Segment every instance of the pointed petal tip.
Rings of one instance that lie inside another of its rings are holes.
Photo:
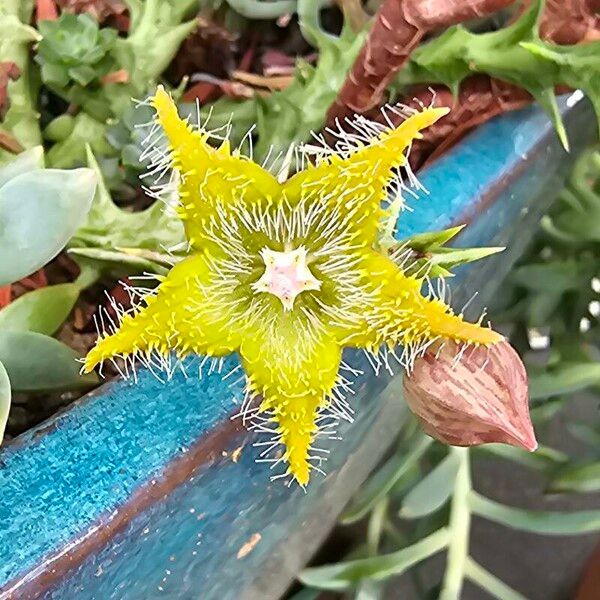
[[[513,441],[507,442],[514,446],[519,447],[531,453],[536,451],[538,447],[538,443],[533,428],[529,422],[529,427],[521,431],[516,431],[513,435]]]
[[[438,119],[450,113],[451,109],[448,107],[442,106],[444,107],[435,107],[431,109],[435,113],[433,114],[438,115]]]

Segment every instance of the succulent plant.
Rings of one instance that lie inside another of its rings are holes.
[[[42,147],[35,147],[0,169],[0,221],[3,225],[0,235],[0,286],[7,285],[28,275],[44,265],[59,253],[84,220],[91,206],[96,187],[96,177],[92,169],[61,170],[44,168]],[[78,281],[60,286],[54,286],[28,293],[0,311],[0,440],[3,434],[11,399],[11,388],[18,390],[65,389],[90,385],[96,379],[80,376],[76,353],[62,343],[50,337],[70,311],[81,287],[90,281],[89,272],[83,271]],[[48,312],[40,318],[40,310]]]
[[[43,38],[39,44],[36,60],[41,66],[42,81],[52,88],[64,89],[72,85],[88,86],[91,82],[97,82],[109,72],[114,63],[109,54],[117,36],[116,30],[109,28],[100,29],[97,22],[88,14],[75,15],[65,12],[55,21],[46,20],[40,22],[38,26]]]

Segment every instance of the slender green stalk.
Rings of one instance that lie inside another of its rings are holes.
[[[387,517],[387,511],[389,503],[389,497],[387,496],[376,504],[371,514],[369,521],[367,533],[367,539],[368,551],[370,556],[375,556],[378,551],[381,537]]]
[[[465,575],[466,562],[468,555],[471,514],[469,502],[469,497],[472,489],[470,473],[469,452],[467,448],[453,448],[449,452],[456,454],[459,461],[459,465],[452,500],[449,525],[450,537],[446,570],[440,595],[440,600],[459,600]]]
[[[465,576],[488,593],[499,600],[527,600],[524,596],[514,590],[488,571],[475,562],[471,557],[467,557],[465,563]]]

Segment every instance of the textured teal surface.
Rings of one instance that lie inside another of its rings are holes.
[[[102,388],[101,393],[55,419],[56,429],[38,438],[34,430],[22,436],[19,444],[6,447],[0,455],[2,466],[0,470],[0,521],[3,525],[0,540],[0,582],[9,581],[20,572],[33,566],[50,551],[61,546],[95,522],[99,516],[119,505],[143,482],[160,472],[164,463],[191,444],[197,437],[228,416],[234,406],[235,390],[223,383],[221,373],[186,378],[180,372],[167,384],[163,384],[147,372],[141,374],[138,383],[119,381]],[[230,371],[237,363],[233,356],[223,366]],[[173,388],[177,388],[179,402],[174,402]],[[189,364],[190,373],[195,365]]]
[[[235,407],[236,391],[215,372],[200,379],[177,374],[166,386],[144,373],[138,383],[114,382],[56,419],[47,433],[28,432],[19,443],[1,450],[0,484],[2,491],[0,502],[0,587],[33,568],[74,540],[89,535],[142,485],[159,476],[170,460],[187,452],[193,442],[226,421]],[[140,515],[104,549],[87,558],[73,575],[63,580],[48,596],[59,599],[144,599],[156,597],[189,598],[232,598],[262,568],[275,547],[301,526],[318,497],[327,491],[327,478],[312,481],[308,493],[269,483],[268,465],[253,462],[257,451],[246,449],[237,464],[226,458],[203,469],[190,481]],[[465,243],[500,244],[513,239],[517,219],[537,219],[546,201],[527,207],[527,202],[557,185],[564,158],[555,141],[548,120],[534,108],[497,119],[483,127],[425,173],[421,180],[431,193],[412,203],[413,211],[402,214],[399,236],[443,227],[478,214],[462,238]],[[335,474],[351,453],[360,451],[359,445],[378,413],[377,397],[391,381],[387,377],[363,376],[351,403],[359,408],[355,424],[343,428],[345,440],[336,444],[326,471]],[[463,302],[476,286],[486,285],[486,270],[508,268],[509,259],[463,272],[456,299]],[[243,562],[236,557],[240,547],[254,532],[260,532],[261,541]],[[502,192],[497,202],[481,203],[499,184]],[[231,357],[223,369],[228,371],[238,363]],[[514,185],[501,187],[506,178],[514,177]],[[581,119],[570,128],[581,131]],[[526,173],[516,172],[525,161]],[[568,119],[577,121],[575,111]]]

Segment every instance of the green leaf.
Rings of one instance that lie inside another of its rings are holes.
[[[529,88],[529,90],[541,106],[549,116],[554,126],[562,145],[567,152],[569,151],[569,142],[564,124],[557,102],[556,96],[554,91],[554,87],[547,87],[549,88],[539,89]]]
[[[54,334],[69,315],[81,291],[93,283],[98,278],[98,271],[92,268],[84,266],[76,282],[55,285],[42,288],[24,294],[5,307],[0,310],[0,330],[29,331],[50,335]]]
[[[105,138],[107,127],[106,122],[94,118],[85,112],[79,112],[66,126],[68,130],[59,133],[67,133],[62,139],[53,145],[47,153],[46,158],[48,165],[57,168],[69,168],[86,164],[86,149],[88,145],[99,155],[110,156],[116,152]]]
[[[399,514],[401,518],[413,519],[428,515],[436,511],[446,503],[452,494],[459,465],[458,454],[450,453],[425,477],[405,496]]]
[[[68,283],[50,286],[38,289],[25,294],[17,299],[7,306],[0,310],[0,330],[32,331],[48,335],[53,335],[70,313],[79,295],[79,289],[76,285]]]
[[[477,454],[488,454],[498,458],[514,462],[537,471],[546,472],[550,470],[554,470],[568,462],[568,456],[562,452],[546,446],[540,446],[532,453],[516,447],[503,444],[485,444],[476,448]]]
[[[78,361],[79,356],[71,349],[53,338],[38,333],[18,331],[0,331],[0,361],[4,364],[14,390],[28,392],[77,389],[90,387],[96,384],[98,380],[96,374],[80,375],[80,365]]]
[[[313,589],[305,588],[292,595],[288,600],[318,600],[320,595],[322,591]]]
[[[544,400],[540,404],[530,408],[530,415],[534,425],[545,423],[555,416],[565,405],[565,399],[561,397],[555,397],[553,398]]]
[[[515,269],[510,276],[511,281],[529,290],[553,294],[580,289],[583,283],[589,280],[590,265],[573,260],[557,260],[552,262],[524,265]]]
[[[432,438],[421,436],[407,455],[403,456],[396,454],[391,457],[367,482],[359,491],[348,509],[342,514],[341,521],[346,524],[352,523],[361,519],[392,489],[399,479],[415,465],[433,442]]]
[[[32,171],[44,168],[44,155],[42,146],[37,146],[18,155],[12,162],[0,167],[0,188],[11,180],[20,175]]]
[[[144,257],[120,251],[105,250],[97,248],[72,248],[67,252],[71,255],[91,259],[102,267],[102,262],[107,268],[111,266],[124,267],[127,271],[142,272],[146,271],[163,275],[168,273],[169,269],[160,263],[150,260]]]
[[[509,507],[484,497],[472,491],[470,497],[470,505],[473,512],[482,517],[514,529],[535,533],[549,535],[573,535],[591,532],[600,530],[600,510],[569,512],[536,511]]]
[[[549,491],[554,492],[591,492],[600,491],[600,461],[590,463],[575,465],[566,468],[560,471],[551,481],[549,487]]]
[[[458,226],[439,231],[416,234],[397,243],[399,247],[405,246],[419,252],[426,252],[439,247],[443,246],[457,235],[464,229],[465,225],[460,225]]]
[[[89,169],[80,169],[69,171],[46,169],[23,173],[13,178],[0,188],[0,221],[2,228],[0,235],[0,285],[5,285],[21,279],[44,265],[59,253],[83,221],[90,207],[96,185],[95,174]]]
[[[576,423],[568,423],[567,428],[572,435],[581,441],[595,448],[600,448],[600,429],[587,423],[578,422]]]
[[[481,247],[479,248],[465,248],[467,249],[442,248],[433,251],[430,257],[428,257],[428,262],[433,265],[437,265],[449,270],[454,267],[479,260],[500,252],[504,251],[505,247]]]
[[[180,220],[166,209],[161,202],[156,202],[144,211],[134,213],[125,211],[115,205],[106,186],[92,150],[88,146],[87,151],[88,164],[95,173],[99,183],[89,215],[69,244],[72,252],[97,260],[117,262],[130,266],[139,266],[142,270],[148,268],[155,270],[154,262],[138,254],[135,250],[149,250],[160,253],[185,241],[183,226]],[[118,251],[126,247],[130,252]]]
[[[111,28],[100,30],[97,21],[85,13],[77,15],[63,11],[57,20],[44,20],[38,23],[38,27],[43,37],[38,46],[35,61],[42,65],[41,71],[43,82],[51,87],[58,87],[65,99],[69,100],[68,94],[61,88],[77,84],[85,86],[94,80],[98,80],[115,65],[107,56],[117,38],[117,31]]]
[[[379,581],[400,575],[413,565],[437,553],[447,546],[450,536],[448,530],[444,528],[437,531],[420,541],[396,552],[363,559],[359,559],[321,567],[306,568],[301,574],[299,578],[304,584],[317,588],[336,591],[343,591],[363,580],[368,579]]]
[[[11,387],[9,377],[4,365],[0,361],[0,443],[2,442],[10,409],[11,401]]]
[[[410,60],[398,75],[395,86],[402,88],[417,83],[441,83],[447,85],[455,94],[466,77],[476,73],[485,74],[520,87],[530,92],[540,103],[552,119],[563,145],[568,148],[566,134],[554,93],[555,87],[560,84],[583,90],[592,102],[600,122],[600,42],[592,42],[570,46],[559,46],[540,40],[538,33],[538,24],[544,5],[543,0],[535,0],[527,10],[511,25],[497,31],[482,33],[471,32],[459,25],[448,29],[441,35],[422,45],[413,52]]]
[[[538,374],[534,373],[529,373],[529,391],[531,399],[537,399],[570,393],[577,391],[582,390],[591,386],[600,384],[600,363],[596,363],[586,362],[573,364],[563,363],[553,371],[546,371]]]

